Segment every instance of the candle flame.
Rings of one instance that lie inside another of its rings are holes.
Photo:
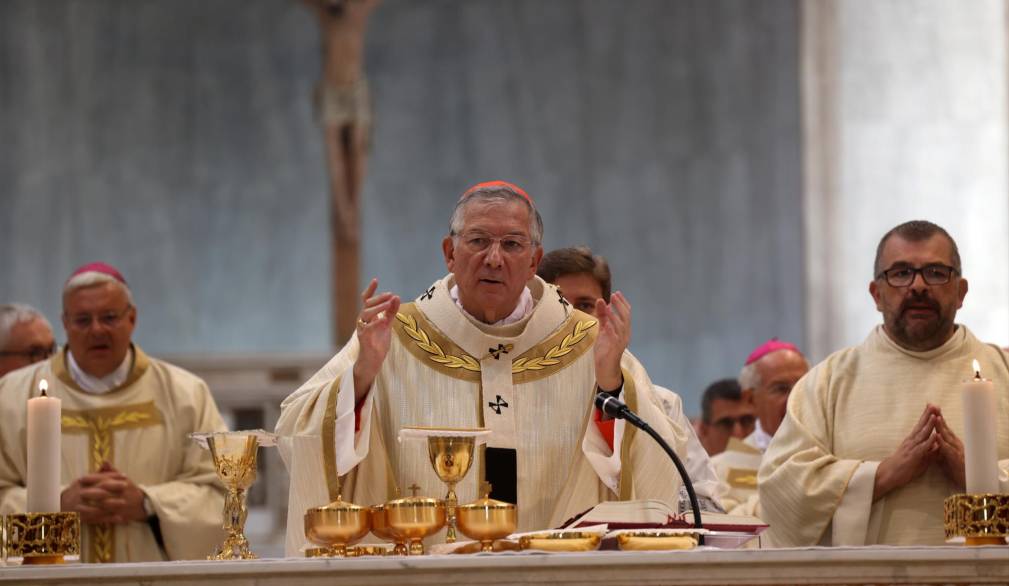
[[[48,383],[46,379],[41,379],[38,386],[39,390],[40,391],[42,396],[46,396],[46,392],[48,389]]]
[[[973,369],[975,373],[975,380],[981,380],[980,370],[980,366],[978,360],[974,359],[973,359],[972,363]]]

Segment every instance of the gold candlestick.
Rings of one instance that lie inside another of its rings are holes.
[[[967,546],[988,545],[1005,545],[1009,532],[1009,494],[958,494],[948,497],[944,502],[945,538],[963,537]]]
[[[52,513],[32,513],[7,515],[2,521],[6,544],[4,548],[5,554],[10,557],[22,557],[22,564],[64,564],[64,556],[80,554],[80,520],[77,512],[54,512]]]

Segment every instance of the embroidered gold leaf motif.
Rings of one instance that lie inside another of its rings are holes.
[[[401,313],[396,313],[397,320],[403,324],[405,333],[416,342],[417,346],[429,354],[429,359],[450,368],[459,368],[474,372],[480,372],[480,365],[474,358],[468,355],[458,356],[446,354],[437,342],[431,339],[427,333],[418,326],[415,318]]]
[[[596,325],[596,320],[588,320],[577,323],[572,333],[565,336],[559,345],[550,348],[543,357],[520,358],[513,361],[511,373],[515,374],[530,370],[540,370],[560,363],[559,359],[573,351],[574,347],[586,337],[590,329]]]

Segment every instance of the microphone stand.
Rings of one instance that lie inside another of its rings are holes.
[[[692,482],[682,462],[664,439],[647,423],[639,417],[625,404],[606,392],[599,392],[595,399],[595,406],[606,415],[615,418],[623,419],[632,425],[643,431],[656,441],[673,462],[682,480],[687,491],[693,514],[694,525],[695,529],[703,529],[701,518],[700,507]],[[704,534],[698,534],[698,545],[704,545]]]

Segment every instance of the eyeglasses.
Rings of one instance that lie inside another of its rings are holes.
[[[533,245],[532,241],[524,237],[511,235],[498,238],[483,232],[467,232],[458,236],[466,248],[474,253],[478,253],[488,250],[495,242],[499,243],[502,252],[509,255],[521,255]]]
[[[0,351],[0,356],[19,356],[26,357],[32,362],[37,362],[48,358],[55,353],[58,346],[54,343],[49,346],[30,346],[27,350],[17,351]]]
[[[720,418],[714,421],[713,425],[730,432],[734,429],[737,424],[743,428],[746,429],[752,428],[755,424],[756,418],[754,415],[744,415],[739,417],[734,417],[728,416]]]
[[[876,275],[876,279],[883,278],[892,287],[906,287],[912,284],[917,274],[921,274],[923,281],[929,285],[940,285],[948,283],[954,274],[959,275],[960,271],[953,267],[941,264],[932,264],[921,268],[905,267],[904,266],[887,269]]]
[[[110,328],[117,326],[127,314],[132,306],[128,305],[121,312],[109,311],[97,315],[87,314],[77,314],[69,319],[70,328],[80,332],[85,332],[90,329],[93,321],[97,321],[101,325],[105,327]]]

